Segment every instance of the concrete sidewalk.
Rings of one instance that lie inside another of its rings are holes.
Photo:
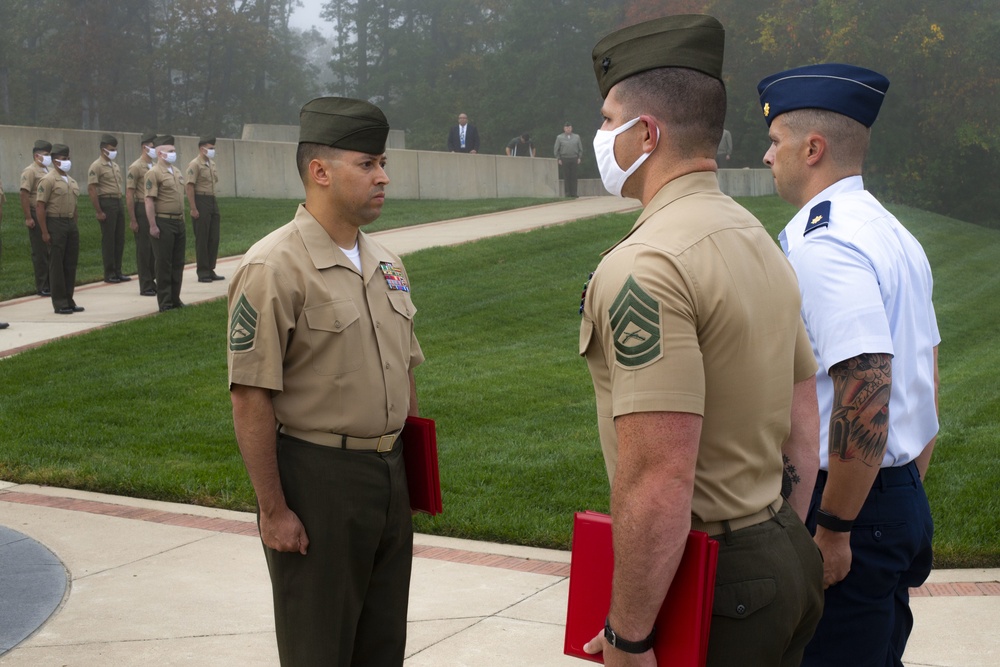
[[[0,482],[0,666],[277,665],[269,581],[252,514],[76,491]],[[569,553],[419,535],[415,542],[406,666],[483,667],[585,665],[562,655]],[[936,571],[927,585],[914,591],[915,630],[906,654],[907,666],[987,667],[1000,664],[1000,570]],[[155,299],[138,296],[136,281],[115,285],[101,283],[78,288],[76,301],[88,310],[71,316],[54,315],[50,300],[33,297],[0,304],[0,319],[12,325],[0,334],[0,356],[124,319],[157,314]],[[639,203],[607,197],[581,200],[379,233],[380,240],[399,253],[458,243],[636,207]],[[224,296],[228,282],[198,283],[188,266],[182,297],[189,304]],[[216,271],[230,278],[239,260],[221,260]]]

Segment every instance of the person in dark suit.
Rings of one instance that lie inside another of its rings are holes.
[[[478,131],[476,127],[468,124],[468,116],[464,113],[460,113],[458,120],[458,125],[452,126],[449,132],[447,143],[448,151],[452,152],[469,153],[474,154],[478,153],[480,146],[480,141]]]

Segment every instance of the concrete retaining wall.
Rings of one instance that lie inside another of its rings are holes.
[[[428,151],[414,151],[390,147],[387,151],[387,171],[391,179],[390,196],[403,199],[477,199],[519,197],[545,198],[562,196],[565,187],[559,179],[556,160],[548,158],[527,159],[500,155],[473,155]],[[224,197],[286,198],[299,200],[305,194],[295,164],[296,143],[292,141],[240,140],[219,138],[216,147],[219,181],[217,193]],[[74,130],[0,125],[0,180],[8,193],[17,193],[22,170],[31,162],[31,150],[36,139],[43,138],[52,143],[63,143],[71,147],[72,174],[85,191],[87,168],[98,156],[101,131]],[[720,183],[724,192],[733,196],[757,196],[774,194],[773,180],[768,169],[724,169],[719,172]],[[119,139],[117,162],[124,172],[139,155],[139,133],[114,133]],[[183,169],[197,153],[197,137],[177,136],[178,166]],[[580,179],[578,191],[581,196],[607,195],[599,179]],[[264,128],[274,137],[287,127],[297,131],[296,126],[246,126]],[[402,143],[405,136],[399,129],[389,133]],[[259,133],[252,128],[248,134]]]

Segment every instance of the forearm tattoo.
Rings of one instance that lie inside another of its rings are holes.
[[[802,481],[797,472],[796,466],[793,464],[787,455],[783,455],[783,471],[781,495],[786,499],[790,498],[797,486]]]
[[[829,374],[833,381],[834,393],[829,437],[830,457],[836,456],[843,461],[858,460],[870,467],[879,465],[886,450],[889,421],[889,403],[891,387],[891,354],[863,354],[837,364],[831,368]]]

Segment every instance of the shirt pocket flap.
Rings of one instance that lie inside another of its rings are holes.
[[[389,300],[394,310],[407,319],[412,320],[416,312],[416,308],[411,299],[408,292],[395,290],[388,293]]]
[[[585,356],[587,350],[593,337],[594,324],[592,320],[583,317],[581,324],[579,339],[579,356]]]
[[[774,579],[766,578],[717,585],[715,588],[713,610],[713,615],[736,619],[746,618],[774,601],[776,594],[776,585]]]
[[[360,317],[358,310],[351,300],[347,299],[323,304],[304,309],[304,314],[309,329],[339,333],[343,331]]]

